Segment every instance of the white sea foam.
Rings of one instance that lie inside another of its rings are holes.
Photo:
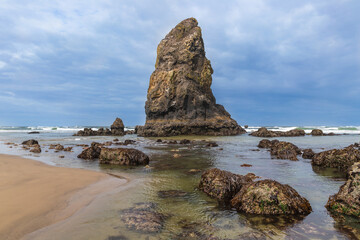
[[[325,133],[346,134],[360,134],[360,126],[265,126],[268,130],[277,131],[281,131],[283,132],[291,130],[298,128],[303,129],[306,133],[310,133],[313,129],[319,129],[321,130]],[[245,130],[248,132],[253,132],[259,129],[261,127],[257,126],[250,126]]]

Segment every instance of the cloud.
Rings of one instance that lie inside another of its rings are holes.
[[[283,1],[277,0],[232,0],[225,3],[201,0],[195,2],[190,0],[176,1],[165,0],[155,1],[120,1],[108,0],[104,1],[38,0],[33,1],[5,0],[0,6],[0,81],[2,94],[0,98],[1,114],[9,124],[27,125],[38,121],[68,125],[85,124],[108,124],[114,116],[122,116],[129,125],[142,124],[145,118],[144,105],[150,75],[154,68],[157,44],[178,22],[189,17],[196,17],[202,29],[207,55],[214,67],[213,90],[219,103],[223,103],[232,115],[239,121],[261,125],[262,114],[266,113],[266,120],[271,125],[286,119],[286,114],[297,117],[288,117],[289,124],[313,120],[315,125],[324,121],[343,122],[342,114],[346,114],[349,124],[355,124],[360,116],[357,110],[350,114],[348,109],[355,109],[359,101],[360,53],[360,30],[356,23],[360,20],[356,9],[360,9],[360,3],[355,0],[342,1],[328,0]],[[28,103],[36,109],[36,114],[30,114]],[[318,108],[310,102],[327,102]],[[339,114],[329,114],[335,109]],[[316,116],[307,112],[319,112]]]

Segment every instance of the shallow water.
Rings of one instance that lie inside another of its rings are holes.
[[[245,135],[229,137],[191,137],[171,138],[179,140],[183,139],[216,141],[220,147],[210,148],[206,147],[204,141],[194,145],[172,145],[157,143],[152,139],[147,139],[131,135],[120,137],[119,140],[130,139],[137,140],[136,144],[127,146],[142,150],[150,156],[150,169],[142,167],[125,167],[101,166],[95,161],[84,161],[75,157],[82,151],[82,147],[74,147],[74,152],[63,152],[55,153],[53,149],[46,153],[49,143],[59,143],[68,146],[96,141],[100,142],[111,141],[114,137],[72,137],[73,132],[51,133],[42,133],[38,135],[31,135],[7,132],[0,135],[1,141],[20,143],[24,140],[34,138],[39,140],[43,150],[42,154],[33,154],[15,147],[0,144],[0,152],[20,155],[38,160],[52,165],[70,167],[91,169],[128,177],[132,181],[123,189],[100,200],[96,207],[77,215],[65,222],[49,228],[45,231],[38,233],[34,239],[45,239],[49,236],[53,239],[106,239],[110,236],[118,236],[118,239],[183,239],[181,234],[188,232],[196,233],[192,239],[200,239],[207,236],[215,236],[221,239],[237,239],[240,234],[250,232],[261,232],[271,239],[346,239],[355,238],[360,227],[359,223],[349,218],[346,223],[336,223],[324,207],[330,195],[334,194],[344,182],[344,175],[334,169],[325,169],[313,168],[310,161],[299,157],[299,161],[271,159],[269,152],[264,149],[258,149],[257,145],[261,138]],[[312,213],[302,219],[288,218],[270,218],[240,214],[231,209],[226,209],[197,189],[201,173],[189,174],[190,169],[204,170],[214,167],[240,174],[254,173],[263,179],[270,178],[293,187],[303,196],[308,199],[313,209]],[[155,234],[144,234],[127,229],[121,219],[121,210],[128,208],[139,202],[151,202],[157,204],[157,211],[167,216],[163,230]],[[342,148],[360,140],[359,135],[343,135],[316,137],[309,136],[281,138],[277,139],[291,142],[301,148],[311,148],[316,152],[334,148]],[[188,193],[181,197],[163,198],[157,193],[163,190],[180,190]],[[250,168],[239,167],[244,163],[251,164]],[[58,157],[64,155],[63,160]],[[174,154],[181,155],[175,158]]]

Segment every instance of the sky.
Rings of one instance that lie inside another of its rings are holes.
[[[197,19],[202,30],[206,53],[214,69],[212,89],[218,103],[223,105],[236,121],[242,125],[264,126],[277,125],[289,126],[324,125],[360,125],[360,0],[229,0],[225,1],[199,0],[88,0],[84,1],[66,0],[22,0],[0,0],[0,126],[39,126],[110,125],[116,117],[121,117],[127,127],[145,123],[144,107],[150,75],[154,70],[157,45],[174,26],[185,18],[193,17]]]

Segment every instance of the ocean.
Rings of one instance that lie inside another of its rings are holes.
[[[177,140],[184,139],[214,141],[218,143],[220,147],[208,148],[204,144],[188,145],[156,143],[156,138],[145,138],[134,135],[127,135],[117,138],[121,141],[128,139],[136,140],[135,144],[127,146],[138,149],[150,156],[150,168],[99,165],[98,161],[85,161],[76,157],[83,149],[76,144],[89,144],[94,141],[101,142],[112,141],[115,137],[107,136],[83,137],[71,136],[84,126],[55,126],[45,127],[37,126],[35,127],[0,127],[0,153],[17,155],[37,160],[55,166],[89,169],[126,177],[131,181],[123,189],[101,198],[95,208],[80,212],[63,222],[55,224],[33,234],[30,239],[172,239],[202,239],[211,236],[215,239],[238,239],[240,234],[264,234],[269,239],[350,239],[359,237],[360,224],[357,219],[347,218],[341,222],[336,222],[324,207],[330,195],[337,193],[340,187],[345,181],[345,174],[335,169],[324,169],[313,167],[310,160],[299,157],[299,161],[272,159],[267,150],[256,148],[261,138],[246,135],[219,137],[184,136],[170,138]],[[222,206],[197,189],[202,171],[213,167],[239,174],[246,174],[251,172],[264,179],[269,178],[291,186],[310,202],[313,212],[304,218],[250,216]],[[316,152],[337,148],[342,148],[360,141],[360,126],[268,126],[268,130],[285,131],[297,128],[304,129],[307,134],[314,128],[322,129],[326,134],[331,132],[342,135],[316,137],[312,136],[273,138],[294,143],[301,148],[311,148]],[[127,228],[121,218],[122,210],[129,208],[140,202],[150,202],[157,206],[157,211],[167,216],[162,231],[154,234],[138,232]],[[10,142],[18,144],[27,139],[37,139],[44,150],[40,154],[30,153],[18,147],[4,144]],[[49,149],[49,144],[56,143],[74,147],[72,152],[55,152]],[[159,191],[178,190],[185,192],[185,196],[164,198]],[[259,126],[249,126],[247,132],[258,130]],[[199,169],[200,173],[188,173],[192,169]],[[253,165],[248,168],[240,167],[244,163]],[[41,134],[27,134],[31,131],[37,131]],[[65,158],[58,158],[61,154]]]

